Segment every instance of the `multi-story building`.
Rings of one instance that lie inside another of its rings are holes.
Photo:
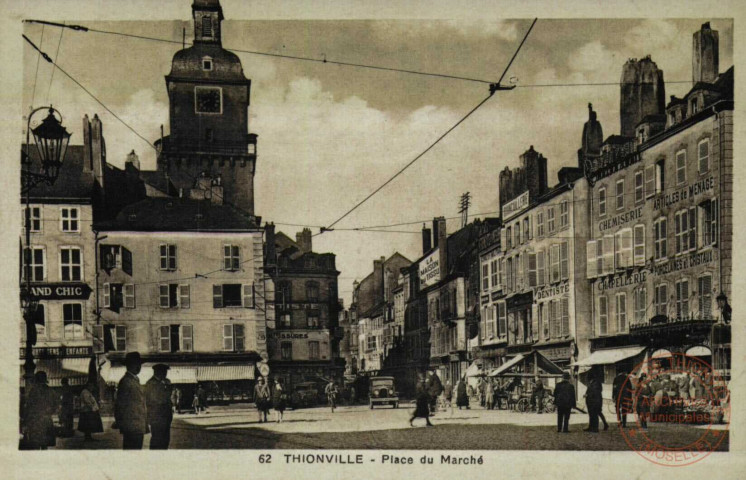
[[[610,395],[611,381],[616,374],[652,357],[664,363],[672,351],[705,358],[727,378],[730,364],[730,327],[720,328],[730,316],[726,301],[731,295],[732,256],[733,126],[733,67],[721,74],[718,69],[718,35],[707,22],[694,36],[693,48],[694,86],[682,99],[672,97],[666,108],[656,99],[625,98],[637,89],[622,89],[622,106],[636,103],[647,112],[635,126],[633,137],[612,136],[601,145],[581,149],[580,155],[585,158],[586,176],[591,184],[591,238],[588,242],[588,276],[592,292],[593,315],[592,354],[578,362],[582,366],[598,365],[604,367],[606,396]],[[641,62],[655,65],[648,57]]]
[[[93,221],[93,205],[96,191],[95,184],[100,176],[105,154],[101,123],[96,115],[91,122],[86,115],[83,120],[83,145],[69,145],[57,180],[53,185],[41,184],[30,190],[30,282],[33,294],[39,301],[32,318],[36,328],[27,333],[36,337],[35,346],[32,351],[37,371],[46,371],[50,386],[60,387],[62,378],[68,378],[71,385],[78,386],[86,383],[92,355],[92,327],[96,324],[94,287],[96,278]],[[27,330],[24,322],[21,341],[20,358],[24,359]],[[35,162],[38,154],[35,147],[25,146],[26,150]],[[20,273],[24,282],[27,269],[23,268]],[[25,205],[21,213],[25,220]]]
[[[479,304],[481,314],[479,328],[478,344],[473,350],[473,356],[483,371],[487,372],[499,366],[501,361],[506,356],[507,337],[503,331],[503,335],[499,335],[497,317],[499,304],[504,310],[504,303],[503,282],[500,278],[505,274],[500,270],[504,268],[504,257],[500,242],[501,236],[501,230],[498,224],[497,228],[487,230],[480,235],[478,242],[480,269],[480,299]],[[503,311],[502,317],[506,317]]]
[[[274,285],[274,303],[275,321],[268,326],[269,365],[272,376],[281,378],[285,387],[306,381],[324,382],[331,379],[340,380],[344,372],[344,360],[340,355],[340,341],[342,337],[339,327],[340,303],[338,296],[338,273],[336,269],[334,253],[313,253],[311,231],[307,229],[297,233],[295,242],[281,232],[275,233],[275,226],[269,223],[266,227],[266,273]]]
[[[514,170],[507,169],[500,173],[502,225],[499,252],[494,245],[496,241],[485,242],[485,248],[482,252],[482,291],[485,338],[497,348],[505,348],[508,356],[536,351],[560,367],[568,367],[576,360],[579,352],[587,352],[591,321],[591,310],[588,304],[589,288],[585,277],[586,247],[585,241],[588,237],[587,184],[580,168],[564,167],[558,173],[559,183],[550,189],[546,183],[547,160],[532,147],[521,156],[522,165]]]

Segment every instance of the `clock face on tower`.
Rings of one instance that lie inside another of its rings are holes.
[[[218,87],[195,87],[195,113],[205,113],[218,114],[222,113],[222,90]]]

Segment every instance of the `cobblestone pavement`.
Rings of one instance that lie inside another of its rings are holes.
[[[408,422],[413,405],[403,404],[400,409],[384,408],[370,409],[366,406],[341,406],[332,414],[328,408],[318,408],[286,411],[283,422],[259,423],[256,410],[245,405],[213,406],[207,415],[177,414],[172,427],[171,449],[304,449],[323,448],[346,449],[381,449],[504,450],[519,449],[542,450],[609,450],[624,451],[630,449],[610,413],[605,414],[610,423],[610,430],[596,434],[584,432],[588,416],[580,414],[571,415],[570,434],[556,434],[556,416],[552,414],[519,413],[503,411],[489,411],[479,408],[438,412],[432,419],[435,427],[425,428],[423,420],[416,420],[414,429]],[[113,419],[106,417],[104,421],[105,433],[97,434],[95,442],[85,442],[79,431],[74,438],[58,439],[57,449],[121,449],[121,436],[110,428]],[[672,438],[682,445],[695,441],[702,433],[702,427],[656,423],[650,425],[649,436],[658,439],[666,439],[669,446]],[[723,431],[726,437],[718,450],[728,450],[728,433]],[[150,436],[146,435],[144,448],[148,448]]]

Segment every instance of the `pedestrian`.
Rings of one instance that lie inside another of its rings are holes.
[[[633,413],[633,408],[634,400],[633,396],[634,392],[633,376],[631,373],[625,376],[625,381],[620,385],[614,400],[616,404],[618,420],[620,428],[626,428],[627,424],[627,415]]]
[[[452,403],[454,387],[450,382],[450,379],[445,384],[442,396],[443,400],[443,405],[444,409],[452,409]]]
[[[265,384],[265,379],[262,377],[258,377],[254,390],[254,396],[260,423],[267,422],[267,417],[270,406],[270,391],[269,386]]]
[[[438,397],[442,394],[443,390],[443,386],[441,381],[436,371],[432,370],[428,371],[427,388],[427,392],[429,396],[430,400],[430,410],[433,414],[436,410],[437,401]]]
[[[171,403],[173,412],[180,414],[182,409],[180,408],[181,402],[181,391],[178,387],[174,387],[172,391],[171,398]]]
[[[570,372],[563,372],[561,381],[556,384],[554,394],[554,403],[557,408],[557,433],[569,433],[569,420],[572,409],[576,407],[576,398],[575,389],[570,380]]]
[[[325,394],[327,398],[328,403],[331,407],[331,411],[333,414],[336,407],[338,392],[337,386],[331,378],[325,388]]]
[[[207,415],[208,411],[208,396],[207,391],[202,384],[198,384],[197,394],[199,398],[199,406],[200,410],[205,412]]]
[[[141,358],[139,352],[130,352],[125,355],[126,372],[118,384],[118,390],[115,405],[115,424],[123,437],[123,449],[142,449],[144,435],[148,432],[147,419],[147,409],[145,395],[138,376],[141,370]]]
[[[684,372],[682,376],[677,379],[677,384],[679,392],[682,402],[686,406],[690,397],[690,379],[688,373]]]
[[[276,422],[281,423],[283,419],[283,415],[286,408],[286,395],[278,378],[275,379],[274,388],[272,394],[272,405],[275,412]]]
[[[170,442],[170,431],[173,418],[173,412],[171,403],[172,391],[171,383],[166,376],[170,366],[160,363],[153,366],[153,375],[147,382],[145,386],[145,394],[147,407],[148,421],[152,434],[150,445],[150,450],[155,450],[168,449]]]
[[[599,418],[601,414],[602,404],[603,401],[602,396],[601,385],[597,376],[593,370],[590,375],[589,384],[585,395],[586,399],[586,405],[588,410],[589,422],[588,427],[583,430],[593,433],[598,433],[599,422]]]
[[[650,386],[645,373],[642,373],[638,380],[635,392],[635,407],[639,420],[641,428],[647,429],[647,420],[651,409],[652,397],[652,390]]]
[[[199,395],[195,392],[194,397],[193,395],[192,408],[193,410],[195,415],[199,415],[200,411],[200,404]]]
[[[490,380],[485,381],[485,405],[486,409],[490,410],[494,408],[494,404],[495,394],[493,386]]]
[[[543,405],[545,393],[544,385],[540,378],[537,375],[534,380],[531,399],[531,403],[532,407],[536,408],[537,413],[543,413]]]
[[[416,406],[409,422],[410,426],[414,426],[413,421],[417,418],[424,418],[428,427],[433,426],[429,419],[430,396],[429,396],[427,383],[424,381],[420,381],[416,388]]]
[[[615,411],[617,419],[618,424],[622,425],[621,414],[621,408],[620,395],[627,379],[627,373],[621,370],[615,377],[612,384],[612,400],[614,403]]]
[[[467,394],[466,377],[462,376],[457,385],[456,390],[457,388],[456,403],[460,411],[464,407],[469,410],[469,397]]]
[[[56,446],[56,437],[52,415],[57,412],[59,399],[58,397],[47,384],[47,376],[45,371],[39,371],[35,373],[32,385],[26,385],[29,391],[24,412],[24,439],[27,447],[36,450],[45,450],[50,446]]]
[[[93,433],[100,433],[104,431],[98,403],[93,393],[97,390],[97,386],[90,382],[81,392],[81,409],[78,426],[78,430],[84,433],[84,441],[92,441],[96,440],[92,436]]]
[[[59,420],[61,427],[61,437],[72,437],[74,434],[74,394],[71,387],[70,387],[68,378],[62,378],[61,382],[62,386],[62,390],[60,406]]]

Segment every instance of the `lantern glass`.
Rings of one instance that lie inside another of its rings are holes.
[[[39,126],[32,130],[42,168],[42,170],[50,183],[54,182],[59,174],[59,170],[64,159],[71,134],[63,127],[61,123],[54,115],[54,110],[50,107],[49,114],[42,122]]]

